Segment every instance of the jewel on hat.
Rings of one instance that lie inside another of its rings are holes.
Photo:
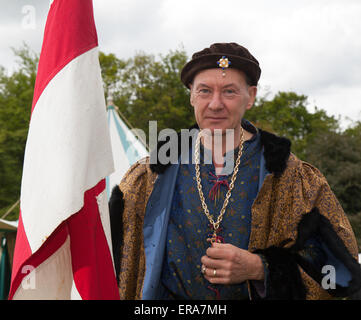
[[[231,62],[226,56],[222,56],[222,58],[220,58],[217,62],[218,66],[223,70],[222,76],[225,76],[225,72],[224,70],[230,66]]]

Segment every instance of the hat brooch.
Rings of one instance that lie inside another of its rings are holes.
[[[217,62],[218,65],[223,71],[222,75],[224,78],[225,74],[225,69],[229,67],[231,63],[226,56],[222,56],[222,58],[220,58]]]

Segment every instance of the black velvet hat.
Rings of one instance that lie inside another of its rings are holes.
[[[234,68],[243,71],[249,79],[251,85],[257,85],[261,72],[258,61],[256,59],[246,48],[236,43],[216,43],[211,45],[211,46],[193,54],[192,58],[183,68],[181,74],[181,80],[185,86],[189,88],[189,86],[198,72],[206,69],[222,67],[222,62],[226,64],[226,68]]]

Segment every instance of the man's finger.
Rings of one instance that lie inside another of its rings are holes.
[[[219,244],[215,243],[212,247],[207,249],[206,252],[207,256],[208,256],[215,259],[221,259],[230,261],[234,261],[238,259],[243,259],[243,256],[247,255],[249,253],[248,251],[235,246],[231,244]]]
[[[229,259],[232,254],[232,251],[234,251],[239,248],[229,244],[224,244],[214,243],[211,247],[206,250],[206,255],[214,259]]]
[[[222,277],[211,277],[205,276],[205,279],[209,282],[213,284],[229,284],[231,283],[230,279]]]
[[[205,277],[209,278],[214,277],[212,278],[217,277],[222,277],[222,270],[220,269],[215,268],[205,267],[205,274],[204,272]]]
[[[201,259],[202,264],[208,268],[218,269],[223,267],[225,261],[223,260],[217,259],[213,259],[207,256],[203,256]]]

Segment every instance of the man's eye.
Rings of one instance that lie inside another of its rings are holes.
[[[232,89],[225,89],[223,92],[223,96],[226,97],[234,97],[236,95],[236,91]]]
[[[206,97],[208,98],[211,94],[211,90],[206,88],[201,88],[203,89],[199,89],[197,92],[197,96],[198,95],[201,97]]]
[[[199,93],[204,93],[202,94],[209,93],[210,93],[210,90],[208,89],[201,89],[200,88]]]

